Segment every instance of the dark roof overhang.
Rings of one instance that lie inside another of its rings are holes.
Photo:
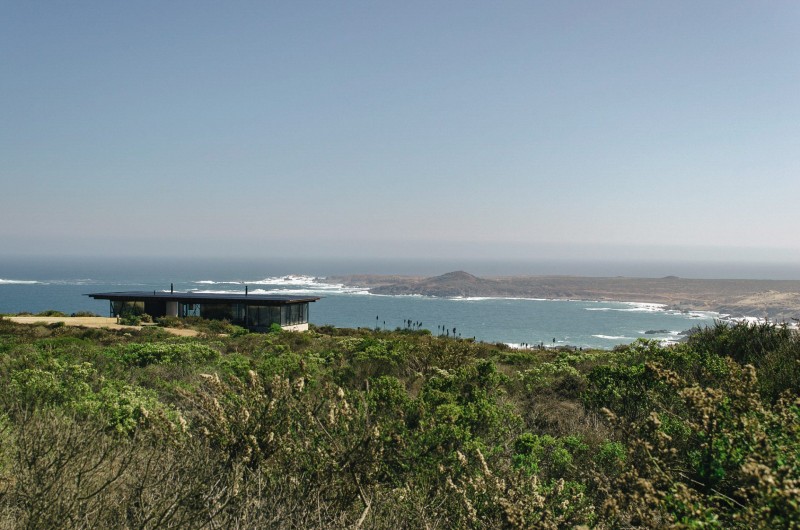
[[[271,306],[315,302],[321,297],[304,297],[284,295],[242,294],[228,294],[193,292],[128,291],[128,292],[92,293],[84,295],[96,299],[116,301],[164,301],[197,304],[243,304],[259,306]]]

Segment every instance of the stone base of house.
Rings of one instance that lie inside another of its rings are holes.
[[[300,324],[283,326],[282,327],[283,330],[288,331],[301,332],[308,331],[309,327],[308,323],[302,323],[304,324]]]

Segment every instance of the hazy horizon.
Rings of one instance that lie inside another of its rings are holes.
[[[0,63],[3,69],[0,104],[0,246],[3,256],[160,256],[307,259],[587,262],[651,263],[656,268],[684,263],[746,264],[790,271],[800,265],[800,210],[796,205],[800,192],[800,4],[793,2],[529,2],[278,3],[146,2],[123,4],[92,1],[79,3],[12,3],[0,21]]]
[[[195,280],[235,281],[253,281],[275,276],[302,275],[319,277],[360,274],[382,274],[432,277],[460,270],[479,276],[563,276],[656,278],[674,276],[690,279],[729,279],[800,280],[800,269],[792,262],[777,263],[755,262],[632,260],[562,259],[499,259],[490,257],[466,259],[448,258],[349,258],[226,257],[214,256],[192,258],[171,256],[62,256],[57,258],[38,256],[0,257],[0,280],[6,281],[84,279],[113,279],[131,281],[139,277],[160,276],[168,282],[170,278],[191,278]]]

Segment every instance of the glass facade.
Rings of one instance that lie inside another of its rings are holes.
[[[280,308],[276,306],[247,306],[247,326],[249,329],[266,330],[274,323],[280,324]]]
[[[200,308],[199,304],[189,303],[183,303],[179,305],[179,311],[178,316],[181,317],[196,316],[200,316]]]
[[[133,314],[134,315],[141,315],[145,313],[145,303],[142,301],[111,301],[111,315],[114,317]]]
[[[199,316],[209,319],[226,320],[233,324],[245,327],[252,330],[265,331],[273,324],[286,326],[308,323],[308,303],[298,303],[279,306],[249,306],[242,304],[205,304],[199,305]]]
[[[226,320],[232,323],[239,320],[237,308],[238,304],[200,304],[200,315],[202,318],[216,320]]]
[[[292,303],[280,305],[250,305],[239,303],[199,303],[178,302],[177,307],[177,313],[179,317],[199,316],[206,319],[225,320],[233,324],[248,328],[253,331],[268,331],[273,324],[277,324],[281,326],[293,326],[308,323],[309,307],[308,302]],[[166,315],[166,301],[160,301],[147,303],[143,301],[115,301],[110,302],[112,316],[119,316],[127,314],[139,315],[147,313],[155,317]]]
[[[308,322],[308,303],[301,304],[296,304],[286,305],[281,307],[281,313],[280,324],[283,326],[302,324]]]

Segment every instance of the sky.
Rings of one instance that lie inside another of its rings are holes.
[[[0,253],[7,255],[136,255],[274,257],[430,258],[699,260],[800,263],[800,3],[793,1],[441,2],[435,1],[23,2],[1,0],[0,33]]]

